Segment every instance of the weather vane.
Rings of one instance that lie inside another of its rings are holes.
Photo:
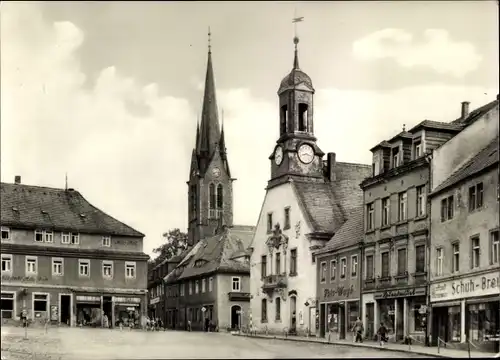
[[[304,17],[297,17],[297,12],[295,8],[294,15],[294,19],[293,17],[292,23],[294,23],[294,42],[296,46],[299,41],[297,30],[297,23],[300,22],[304,21]]]

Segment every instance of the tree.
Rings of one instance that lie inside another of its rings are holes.
[[[155,266],[160,262],[166,259],[170,259],[176,255],[180,251],[187,249],[187,243],[188,237],[186,233],[182,232],[177,228],[175,228],[163,234],[164,242],[162,245],[154,249],[153,248],[153,253],[158,254],[158,255],[152,262]]]

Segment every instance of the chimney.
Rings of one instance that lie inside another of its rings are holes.
[[[469,114],[469,106],[470,102],[466,101],[463,101],[461,104],[461,119],[466,119]]]
[[[328,177],[330,181],[335,181],[335,172],[336,158],[336,154],[333,152],[327,154],[327,161]]]
[[[21,184],[21,176],[17,175],[15,177],[15,184]]]

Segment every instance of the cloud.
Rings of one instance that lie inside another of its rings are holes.
[[[48,23],[41,15],[35,3],[6,3],[1,5],[1,166],[2,181],[12,182],[15,175],[22,175],[23,183],[62,187],[68,171],[69,185],[77,189],[95,205],[146,234],[145,252],[160,244],[162,232],[174,227],[186,228],[187,198],[187,181],[199,103],[190,104],[186,99],[160,95],[158,84],[145,84],[113,67],[102,69],[93,87],[88,86],[78,58],[78,48],[86,40],[83,31],[70,22]],[[384,138],[389,138],[399,131],[404,123],[409,127],[424,119],[449,121],[460,115],[460,101],[469,100],[475,108],[494,98],[497,90],[477,87],[456,87],[443,84],[430,84],[390,92],[346,91],[333,88],[317,90],[315,101],[315,129],[322,151],[335,151],[339,161],[372,162],[369,148]],[[226,139],[232,175],[238,179],[234,185],[235,223],[253,225],[257,220],[270,171],[269,156],[273,149],[279,130],[277,97],[261,98],[244,89],[218,89],[219,109],[224,108]],[[196,86],[204,74],[196,74],[190,81]],[[223,72],[215,65],[216,77],[224,77]],[[282,74],[276,74],[276,88]]]
[[[425,41],[418,43],[414,41],[413,35],[403,30],[387,28],[368,35],[354,42],[352,50],[355,57],[364,61],[392,58],[402,67],[411,68],[418,66],[428,67],[441,74],[447,74],[457,77],[462,77],[466,74],[477,69],[482,59],[472,44],[464,41],[453,41],[446,30],[440,29],[427,29],[424,33]]]

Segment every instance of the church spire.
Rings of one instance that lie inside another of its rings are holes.
[[[220,128],[218,116],[218,112],[216,99],[215,82],[212,62],[211,39],[211,33],[209,27],[208,38],[208,57],[204,92],[200,130],[200,154],[209,157],[213,154],[220,139]]]
[[[221,122],[222,120],[221,134],[219,144],[221,156],[223,160],[226,160],[226,149],[225,144],[224,125],[224,111],[222,108],[221,113]]]

